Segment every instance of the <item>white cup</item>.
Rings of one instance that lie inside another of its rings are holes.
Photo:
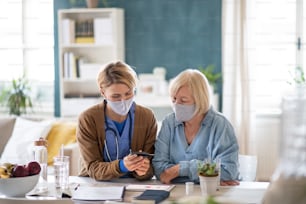
[[[185,188],[186,192],[186,195],[192,195],[192,194],[194,190],[194,182],[186,182],[185,184],[186,190]]]
[[[59,189],[68,189],[69,185],[69,156],[56,156],[53,158],[54,164],[54,171],[55,183],[55,187]]]

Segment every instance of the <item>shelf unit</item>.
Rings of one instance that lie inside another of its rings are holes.
[[[97,74],[101,67],[109,62],[118,60],[125,61],[124,32],[124,10],[120,8],[99,8],[89,9],[64,9],[58,11],[59,64],[60,100],[60,116],[76,116],[82,111],[88,107],[100,101],[100,95],[96,80]]]

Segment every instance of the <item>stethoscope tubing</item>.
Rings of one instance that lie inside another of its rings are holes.
[[[119,145],[117,131],[109,126],[108,121],[107,123],[106,112],[106,101],[104,104],[104,111],[105,129],[105,137],[104,142],[105,150],[107,157],[110,160],[108,161],[113,161],[110,156],[109,150],[107,146],[106,137],[107,131],[112,131],[114,135],[115,139],[116,147],[116,160],[120,159],[119,158]],[[132,135],[131,137],[132,131],[132,120],[131,111],[128,112],[129,122],[129,138],[131,141]],[[130,143],[132,142],[130,141],[129,141]]]

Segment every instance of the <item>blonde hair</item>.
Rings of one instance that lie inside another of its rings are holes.
[[[190,89],[193,98],[194,98],[195,102],[196,110],[195,108],[196,113],[205,114],[208,110],[210,106],[210,89],[208,81],[204,74],[202,74],[199,70],[193,69],[186,69],[179,74],[170,82],[169,89],[170,95],[173,96],[176,94],[181,87],[186,86]]]
[[[103,89],[108,87],[112,85],[113,84],[124,84],[130,88],[132,89],[136,87],[137,83],[137,75],[135,71],[127,64],[120,61],[116,62],[113,62],[106,65],[99,73],[97,78],[97,82],[100,89]]]

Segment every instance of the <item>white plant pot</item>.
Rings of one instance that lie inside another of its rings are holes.
[[[209,177],[203,176],[199,176],[201,191],[202,195],[205,196],[215,195],[217,191],[218,184],[219,178],[218,176]]]

